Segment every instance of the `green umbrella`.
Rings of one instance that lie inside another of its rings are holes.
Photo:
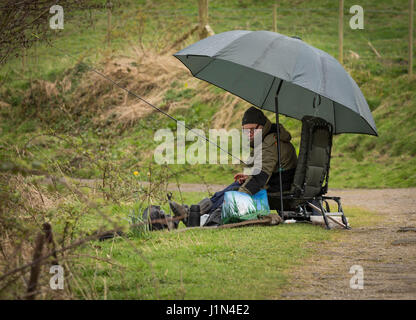
[[[279,128],[279,113],[300,120],[306,115],[319,117],[332,124],[334,133],[355,133],[368,134],[377,136],[376,126],[367,103],[361,91],[355,82],[338,61],[327,53],[312,46],[297,38],[289,37],[274,32],[235,30],[222,33],[203,39],[174,54],[191,72],[193,76],[211,83],[236,95],[256,106],[276,113],[277,128]],[[281,173],[280,151],[279,145],[278,162],[279,170]],[[277,130],[279,144],[279,130]]]

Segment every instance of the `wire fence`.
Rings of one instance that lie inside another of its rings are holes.
[[[410,39],[414,40],[408,20],[411,7],[402,10],[385,8],[368,8],[364,6],[364,29],[352,30],[349,25],[350,19],[355,15],[350,13],[350,8],[344,5],[342,10],[343,20],[343,37],[338,41],[333,41],[338,38],[340,8],[334,7],[311,7],[305,8],[280,6],[260,7],[223,6],[220,2],[212,2],[206,9],[209,14],[207,24],[217,33],[235,29],[264,30],[276,31],[291,36],[297,36],[309,43],[331,54],[342,62],[341,56],[348,61],[354,60],[354,63],[379,63],[382,58],[398,63],[403,69],[403,61],[408,61],[409,66],[413,65]],[[175,3],[176,8],[170,8],[162,3],[154,5],[151,9],[141,5],[131,4],[128,10],[122,6],[115,7],[111,14],[106,8],[94,8],[91,14],[97,17],[107,13],[112,15],[106,31],[109,44],[112,31],[118,31],[126,27],[129,21],[135,22],[137,13],[145,17],[147,27],[152,26],[153,30],[147,28],[149,43],[152,37],[161,37],[160,33],[164,30],[171,32],[175,30],[174,38],[169,38],[172,42],[181,37],[181,32],[186,33],[201,21],[199,8],[196,1],[194,7],[178,7],[186,5],[179,2]],[[129,31],[133,39],[136,30]],[[116,42],[120,40],[114,36]],[[411,73],[412,67],[407,72]],[[179,22],[184,26],[179,26]]]
[[[396,60],[402,64],[402,60],[407,60],[412,65],[413,52],[411,44],[414,40],[410,23],[410,7],[404,7],[403,10],[384,8],[363,8],[363,29],[356,30],[350,29],[350,19],[355,15],[350,12],[350,7],[342,5],[344,9],[337,8],[319,7],[299,8],[278,6],[274,7],[232,7],[220,6],[216,3],[206,8],[209,12],[209,24],[216,33],[226,31],[225,26],[229,29],[242,28],[253,30],[275,30],[280,33],[299,36],[307,41],[314,40],[314,33],[316,28],[325,28],[328,32],[323,36],[321,31],[316,33],[321,37],[325,37],[327,43],[323,45],[323,49],[330,51],[335,57],[338,50],[338,58],[342,63],[344,57],[370,62],[377,58]],[[186,18],[198,22],[199,13],[198,6],[194,8],[176,8],[172,10],[158,9],[142,10],[148,15],[153,15],[169,19]],[[342,37],[338,35],[340,13],[343,17],[342,26],[343,26]],[[338,44],[333,42],[334,35],[340,38]],[[413,69],[409,67],[409,75]]]
[[[231,11],[235,12],[236,11],[259,12],[271,12],[272,8],[257,8],[249,7],[245,8],[237,7],[213,7],[215,6],[209,8],[210,11],[224,12]],[[191,13],[196,16],[198,15],[198,8],[182,8],[178,9],[169,10],[159,9],[145,9],[141,11],[147,13],[159,14],[182,13],[187,12]],[[325,13],[332,12],[338,12],[339,10],[337,9],[317,7],[318,8],[289,8],[279,7],[277,11],[284,12],[321,12]],[[365,9],[365,13],[379,13],[408,15],[408,10],[385,10],[369,9]],[[344,9],[344,14],[349,14],[349,9]]]

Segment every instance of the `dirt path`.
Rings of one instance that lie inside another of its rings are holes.
[[[342,197],[343,203],[347,206],[358,206],[375,212],[380,218],[381,222],[374,226],[368,227],[354,228],[349,231],[340,231],[341,236],[336,241],[324,243],[319,250],[319,255],[314,255],[302,266],[293,271],[295,276],[290,289],[275,298],[288,299],[416,299],[416,229],[405,232],[399,232],[401,227],[411,227],[416,228],[416,188],[410,189],[356,190],[331,190],[328,195],[337,195]],[[348,272],[353,264],[362,266],[364,273],[364,289],[350,289],[350,280],[353,275]]]

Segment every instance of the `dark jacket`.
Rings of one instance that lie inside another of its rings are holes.
[[[247,193],[252,195],[264,188],[269,192],[280,191],[278,164],[277,137],[276,129],[276,125],[267,120],[263,128],[262,135],[262,157],[260,173],[255,175],[250,175],[244,183],[240,187],[238,191]],[[290,141],[291,137],[290,133],[280,124],[280,140],[282,175],[283,190],[289,190],[292,182],[297,163],[296,150]]]

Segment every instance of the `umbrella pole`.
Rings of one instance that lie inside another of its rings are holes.
[[[283,209],[284,211],[283,204],[283,200],[282,179],[282,173],[281,162],[280,141],[280,129],[279,131],[280,126],[279,122],[278,97],[283,81],[281,79],[275,96],[275,105],[276,121],[277,131],[278,161],[279,178],[280,190],[280,194],[281,210],[281,214],[283,214]]]

